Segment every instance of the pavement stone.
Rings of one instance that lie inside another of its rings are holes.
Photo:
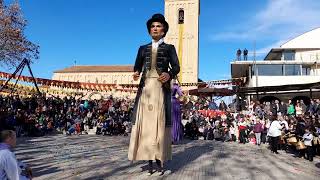
[[[310,180],[320,179],[320,161],[319,156],[315,158],[314,162],[310,162],[304,159],[296,158],[291,154],[280,151],[279,155],[272,154],[267,148],[267,145],[257,146],[250,144],[241,144],[234,142],[227,142],[196,140],[183,140],[181,144],[177,145],[173,145],[173,159],[165,164],[167,170],[163,176],[158,176],[156,173],[151,176],[147,176],[147,162],[132,162],[127,159],[127,153],[129,141],[129,137],[117,136],[82,135],[78,136],[54,135],[50,136],[31,138],[20,138],[15,152],[18,158],[32,167],[35,176],[34,180],[65,180],[69,179],[74,180],[98,180],[102,179],[127,180],[161,179],[176,180],[236,180],[246,180],[250,179],[267,180],[293,180],[297,179]]]

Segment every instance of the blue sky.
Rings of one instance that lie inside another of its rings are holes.
[[[53,71],[73,65],[75,60],[79,65],[122,65],[133,64],[139,45],[150,42],[145,23],[153,13],[164,13],[164,0],[124,0],[120,1],[98,0],[20,0],[21,8],[28,25],[25,33],[30,40],[40,46],[40,59],[36,61],[32,65],[35,77],[51,78]],[[240,1],[226,0],[202,0],[201,4],[199,44],[199,68],[200,72],[199,77],[204,80],[225,79],[230,77],[230,63],[235,57],[235,50],[247,48],[252,53],[255,41],[257,55],[262,57],[273,47],[278,47],[283,43],[290,39],[307,31],[320,26],[320,0],[244,0]],[[14,70],[0,68],[4,71],[11,72]]]

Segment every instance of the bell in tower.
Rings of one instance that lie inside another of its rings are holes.
[[[168,22],[170,27],[165,40],[167,43],[175,45],[176,50],[179,58],[180,66],[181,70],[178,76],[178,78],[183,87],[183,89],[187,89],[186,86],[193,88],[197,85],[198,81],[198,73],[199,65],[198,60],[199,52],[199,26],[200,0],[165,0],[165,16]]]

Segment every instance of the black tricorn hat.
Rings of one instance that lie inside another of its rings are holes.
[[[169,28],[169,24],[166,22],[165,17],[161,14],[157,13],[159,14],[154,14],[151,19],[150,18],[147,22],[147,28],[149,33],[150,33],[151,25],[154,22],[158,22],[164,25],[164,36],[162,37],[165,37],[167,33]]]

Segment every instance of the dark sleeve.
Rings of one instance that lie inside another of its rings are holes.
[[[134,68],[134,72],[139,71],[137,72],[141,73],[143,65],[142,49],[142,46],[140,46],[138,52],[135,63]]]
[[[173,79],[180,71],[180,67],[178,58],[174,45],[170,45],[169,48],[169,52],[170,62],[171,68],[169,72],[171,79]]]

